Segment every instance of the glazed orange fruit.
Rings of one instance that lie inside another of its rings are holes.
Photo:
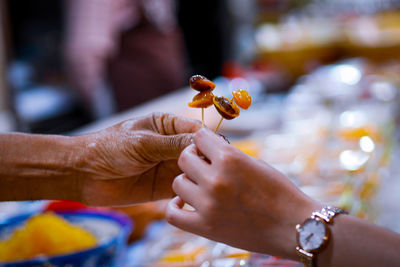
[[[192,102],[188,103],[188,106],[192,108],[206,108],[212,105],[213,103],[213,95],[211,91],[202,91],[194,96],[192,100]]]
[[[213,99],[213,103],[219,113],[224,119],[231,120],[239,116],[240,112],[239,108],[234,102],[229,99],[225,97],[220,97],[214,96]]]
[[[190,77],[189,82],[191,88],[198,91],[202,92],[203,91],[211,91],[215,89],[215,84],[211,81],[205,77],[201,75],[194,75]]]
[[[240,89],[241,90],[233,91],[233,93],[232,91],[233,99],[239,107],[240,107],[247,110],[250,107],[251,103],[251,97],[249,93],[247,91]]]

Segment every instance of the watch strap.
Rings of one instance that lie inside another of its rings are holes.
[[[346,214],[348,213],[344,210],[333,206],[324,206],[321,210],[312,212],[312,216],[316,216],[324,220],[325,222],[330,223],[332,222],[334,217],[339,214]]]
[[[311,253],[304,250],[298,246],[296,248],[297,253],[300,257],[300,262],[303,263],[305,267],[317,267],[315,260],[314,254]]]

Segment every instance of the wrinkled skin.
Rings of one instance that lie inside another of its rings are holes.
[[[141,117],[126,121],[102,131],[79,137],[85,146],[84,160],[79,168],[85,173],[80,181],[82,202],[89,205],[122,205],[166,198],[174,196],[171,185],[174,178],[181,172],[177,164],[177,160],[182,150],[191,142],[192,134],[202,126],[199,122],[185,119],[169,114],[156,113],[149,116]]]

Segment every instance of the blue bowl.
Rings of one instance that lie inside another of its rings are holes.
[[[0,267],[11,267],[30,266],[34,267],[49,266],[86,267],[103,266],[111,267],[123,265],[124,255],[127,244],[127,239],[133,228],[133,224],[129,218],[123,214],[111,211],[105,211],[80,210],[76,211],[55,212],[61,216],[71,223],[81,226],[88,230],[96,236],[98,240],[98,245],[90,249],[68,254],[51,257],[40,257],[25,261],[0,263]],[[31,216],[29,215],[22,215],[7,219],[0,224],[0,239],[3,239],[10,235],[16,228],[22,226],[25,221]]]

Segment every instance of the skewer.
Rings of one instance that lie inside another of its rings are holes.
[[[221,115],[221,118],[215,130],[214,129],[214,133],[216,133],[222,122],[223,118]],[[231,100],[232,102],[233,100],[233,96]]]
[[[223,118],[222,116],[217,126],[214,131],[214,133],[216,133],[222,122]]]
[[[199,91],[199,93],[193,97],[192,102],[188,103],[189,107],[196,108],[200,108],[202,109],[201,113],[202,121],[202,128],[206,127],[205,126],[205,121],[204,108],[206,108],[212,105],[212,100],[213,96],[212,92],[215,88],[215,84],[202,75],[192,75],[189,80],[189,84],[191,88],[197,91]]]

